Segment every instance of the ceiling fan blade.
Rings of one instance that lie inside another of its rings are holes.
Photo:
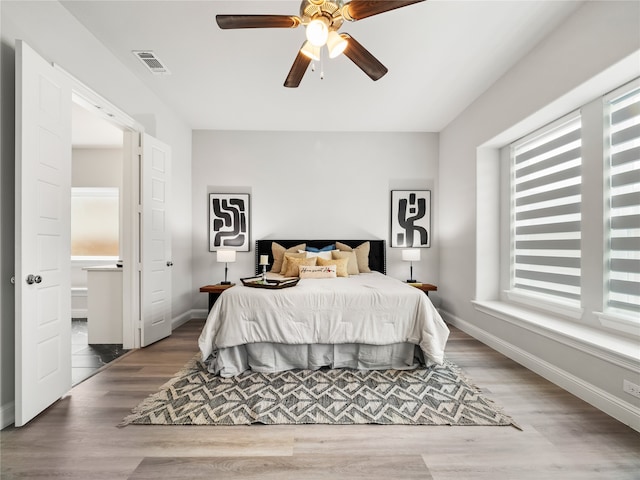
[[[342,33],[341,37],[347,40],[348,44],[343,53],[351,60],[365,73],[373,80],[376,81],[385,75],[388,71],[388,69],[357,41],[347,33]]]
[[[399,8],[422,2],[427,0],[353,0],[347,4],[347,12],[349,17],[354,20],[358,20]]]
[[[299,85],[312,59],[305,55],[299,50],[288,75],[285,81],[284,86],[290,88],[297,88]]]
[[[296,16],[278,15],[216,15],[216,22],[221,29],[263,28],[295,28],[301,24],[300,18]]]

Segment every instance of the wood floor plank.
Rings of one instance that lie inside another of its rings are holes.
[[[387,480],[395,478],[406,480],[427,480],[432,478],[420,456],[352,456],[336,455],[330,456],[314,455],[309,456],[254,458],[220,457],[212,458],[145,458],[130,478],[134,480],[154,480],[161,477],[174,479],[205,480],[297,480],[301,479],[310,480],[344,479],[357,480]]]
[[[54,480],[58,479],[71,480],[127,480],[143,459],[132,457],[124,458],[104,456],[98,458],[92,457],[84,457],[80,453],[72,457],[49,456],[41,453],[36,454],[32,453],[31,457],[25,455],[18,461],[14,458],[9,465],[3,465],[0,477],[4,479],[41,479]],[[33,458],[37,455],[38,460],[34,462]]]
[[[67,395],[23,428],[8,427],[0,433],[0,476],[3,480],[36,478],[95,479],[201,478],[216,479],[334,479],[338,478],[395,479],[544,479],[563,480],[640,479],[640,434],[454,328],[447,347],[447,357],[462,368],[464,373],[524,429],[508,427],[390,426],[375,425],[177,426],[138,426],[116,427],[132,408],[167,381],[197,353],[197,339],[204,322],[191,321],[177,329],[172,336],[147,348],[130,353],[72,389]]]

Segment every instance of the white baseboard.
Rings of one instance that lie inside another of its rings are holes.
[[[186,323],[193,318],[191,314],[192,310],[190,310],[178,316],[173,318],[171,323],[172,327],[172,331],[176,329],[182,325]]]
[[[13,401],[0,406],[0,430],[5,428],[10,425],[14,423],[15,419],[15,404]]]
[[[500,338],[495,336],[460,318],[440,309],[441,316],[449,323],[539,375],[637,431],[640,431],[640,408],[635,406],[568,372]]]
[[[206,319],[208,313],[206,309],[192,309],[172,319],[172,330],[176,329],[182,325],[193,319]]]
[[[194,309],[190,312],[192,312],[192,318],[195,319],[207,319],[209,311],[206,309]]]
[[[72,309],[71,312],[71,317],[75,319],[80,318],[88,318],[88,310],[86,309]]]

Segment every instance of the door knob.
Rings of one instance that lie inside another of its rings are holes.
[[[172,261],[168,261],[167,260],[166,265],[169,267],[173,266],[173,262]]]
[[[26,283],[30,285],[34,284],[34,283],[38,284],[41,283],[42,279],[43,278],[39,275],[37,275],[29,274],[26,279]]]

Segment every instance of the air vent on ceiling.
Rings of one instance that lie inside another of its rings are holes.
[[[171,74],[169,70],[155,54],[153,51],[144,50],[146,51],[132,51],[133,54],[148,68],[151,73],[158,75],[166,75]]]

